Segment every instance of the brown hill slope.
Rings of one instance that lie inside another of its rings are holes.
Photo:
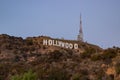
[[[0,35],[0,80],[10,80],[11,77],[17,75],[21,75],[26,72],[30,70],[32,70],[36,75],[37,80],[119,80],[120,78],[119,76],[120,72],[120,65],[119,61],[120,53],[120,48],[114,47],[116,48],[111,48],[104,50],[99,47],[98,46],[87,43],[75,41],[73,40],[67,40],[55,39],[48,37],[44,36],[34,37],[29,37],[25,39],[20,38],[22,37],[18,37],[10,36],[5,34],[1,34],[3,35]],[[44,39],[47,40],[54,40],[71,43],[72,44],[77,43],[79,47],[78,49],[68,49],[63,47],[57,46],[43,45],[43,41]]]

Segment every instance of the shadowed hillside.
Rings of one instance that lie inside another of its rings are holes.
[[[119,80],[120,78],[120,61],[119,63],[120,55],[120,48],[116,47],[107,49],[103,49],[98,46],[84,42],[80,42],[73,40],[69,40],[55,39],[53,40],[59,40],[63,42],[64,42],[73,43],[71,44],[77,43],[78,45],[78,49],[69,49],[62,47],[57,46],[43,45],[43,39],[54,39],[52,38],[44,36],[34,37],[29,37],[25,39],[20,38],[22,37],[18,37],[10,36],[5,34],[1,34],[0,37],[0,80]],[[31,78],[29,79],[26,78]]]

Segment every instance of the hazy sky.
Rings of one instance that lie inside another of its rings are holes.
[[[22,37],[25,38],[29,36],[34,37],[32,36],[37,36],[44,35],[49,36],[55,38],[59,38],[63,37],[66,39],[72,39],[72,40],[76,39],[78,34],[79,29],[80,15],[81,12],[82,16],[82,22],[84,37],[84,41],[86,41],[90,43],[98,45],[101,47],[106,48],[114,46],[119,46],[120,48],[120,0],[0,0],[0,34],[8,34],[14,36]]]

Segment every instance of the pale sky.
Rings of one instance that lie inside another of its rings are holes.
[[[116,46],[120,47],[120,0],[0,0],[0,34],[8,34],[12,36],[16,36],[26,38],[26,37],[41,36],[41,35],[48,36],[55,38],[59,38],[64,37],[65,39],[76,40],[78,35],[80,18],[80,12],[82,15],[82,22],[84,37],[84,41],[97,45],[103,48],[106,48]]]

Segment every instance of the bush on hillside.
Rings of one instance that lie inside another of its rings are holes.
[[[35,73],[33,73],[30,69],[29,71],[25,73],[22,75],[17,75],[11,76],[11,80],[36,80],[37,78]]]

